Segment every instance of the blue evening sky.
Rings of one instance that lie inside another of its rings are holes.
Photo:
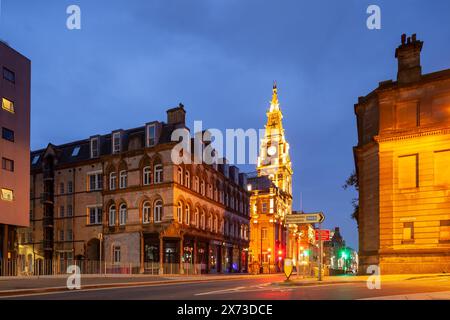
[[[287,137],[291,145],[294,174],[294,209],[299,210],[302,204],[305,211],[322,210],[326,215],[326,227],[340,226],[349,245],[357,249],[357,227],[350,217],[353,192],[343,190],[341,186],[354,168],[352,149],[357,140],[353,106],[359,96],[367,94],[381,81],[396,78],[396,61],[393,53],[402,33],[417,33],[419,39],[425,41],[422,62],[424,73],[450,68],[450,1],[381,1],[350,0],[332,1],[194,0],[161,0],[157,1],[119,0],[1,0],[0,37],[32,60],[32,122],[31,139],[32,149],[45,147],[48,142],[59,144],[120,128],[127,129],[154,120],[165,120],[165,110],[183,101],[188,113],[188,126],[195,120],[203,120],[204,127],[225,128],[263,128],[273,80],[277,81]],[[70,32],[66,27],[66,7],[72,4],[80,5],[82,12],[82,30]],[[366,9],[371,4],[380,5],[382,12],[382,29],[371,31],[366,28]]]

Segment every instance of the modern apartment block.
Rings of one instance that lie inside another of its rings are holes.
[[[378,87],[365,97],[360,97],[355,107],[358,129],[358,144],[354,149],[355,161],[360,193],[359,204],[359,246],[360,272],[365,273],[370,265],[377,265],[381,267],[381,273],[431,273],[450,272],[450,69],[422,75],[420,59],[423,42],[418,40],[415,35],[408,38],[403,34],[400,44],[394,53],[398,61],[397,81],[388,80],[380,83]]]
[[[37,273],[54,273],[56,267],[65,273],[64,266],[73,261],[102,262],[100,271],[126,273],[182,273],[241,272],[247,270],[247,258],[249,235],[249,195],[246,189],[246,175],[233,166],[216,164],[210,165],[203,162],[177,165],[172,161],[171,154],[177,142],[172,142],[171,135],[175,129],[185,129],[185,108],[181,105],[167,111],[167,122],[152,121],[141,127],[127,130],[117,129],[106,135],[93,135],[88,139],[57,146],[50,144],[44,149],[31,152],[31,203],[32,213],[31,228],[21,230],[19,237],[22,260],[26,262],[22,269]]]
[[[30,95],[31,61],[10,47],[5,43],[0,41],[0,97],[1,101],[0,116],[0,128],[1,132],[0,145],[0,160],[1,164],[0,171],[0,275],[6,272],[7,261],[15,258],[15,231],[17,226],[29,226],[29,178],[30,166],[29,162],[30,152]]]

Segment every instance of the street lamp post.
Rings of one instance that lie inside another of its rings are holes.
[[[99,244],[99,270],[101,275],[102,273],[102,248],[103,234],[101,233],[98,234]]]

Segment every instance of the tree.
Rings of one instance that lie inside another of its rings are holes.
[[[350,188],[354,188],[358,193],[359,194],[359,190],[358,179],[357,175],[355,171],[352,172],[352,173],[347,179],[344,185],[343,186],[344,190],[346,190]],[[358,196],[358,197],[352,199],[353,212],[351,216],[358,223],[359,213],[359,195]]]

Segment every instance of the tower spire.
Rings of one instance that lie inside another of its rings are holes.
[[[278,94],[277,84],[275,80],[273,86],[273,92],[271,104],[270,109],[270,111],[273,111],[275,109],[279,109],[279,105]]]

